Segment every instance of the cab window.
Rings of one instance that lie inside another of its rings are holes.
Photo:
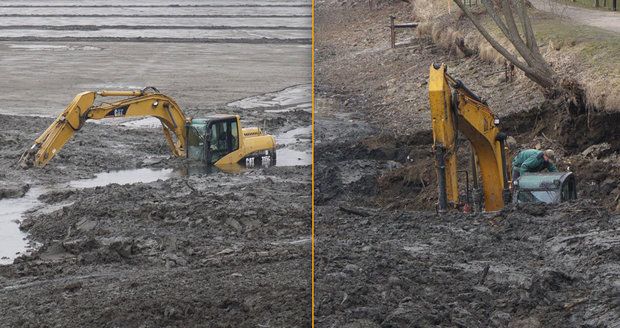
[[[230,120],[226,121],[218,121],[211,123],[210,128],[209,142],[210,140],[209,155],[210,163],[214,163],[223,157],[239,148],[239,143],[237,123],[236,120]]]
[[[204,160],[205,136],[206,125],[191,125],[188,129],[187,143],[188,147],[187,152],[187,157],[191,159],[200,160]]]

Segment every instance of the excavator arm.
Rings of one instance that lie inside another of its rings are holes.
[[[42,167],[48,163],[72,137],[76,131],[80,130],[87,120],[96,120],[105,118],[124,117],[140,117],[151,116],[156,117],[161,121],[164,135],[173,154],[179,157],[185,157],[185,133],[187,117],[173,99],[160,93],[157,89],[149,87],[142,90],[126,91],[112,91],[84,92],[77,95],[73,100],[51,125],[36,139],[34,145],[22,155],[20,162],[23,167],[35,166]],[[125,99],[109,103],[103,103],[94,107],[96,97],[130,97]]]
[[[439,186],[439,211],[445,211],[450,203],[455,205],[459,203],[458,175],[457,165],[458,135],[459,131],[470,141],[479,167],[484,198],[484,210],[489,211],[496,211],[501,209],[511,196],[508,187],[508,173],[505,144],[506,135],[498,127],[499,121],[493,114],[485,102],[464,86],[462,82],[454,79],[448,74],[446,66],[433,64],[430,68],[429,91],[433,136],[433,149],[435,153]],[[476,172],[472,172],[476,180]]]

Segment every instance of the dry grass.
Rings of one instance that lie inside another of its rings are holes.
[[[620,89],[620,67],[617,63],[620,56],[620,38],[617,34],[586,26],[578,26],[546,14],[534,13],[533,26],[544,56],[562,77],[576,78],[585,88],[589,105],[605,110],[620,110],[620,94],[616,91]],[[446,1],[415,0],[414,15],[422,22],[417,31],[418,35],[429,36],[438,45],[447,49],[455,49],[458,42],[463,42],[465,47],[478,54],[482,60],[503,65],[505,60],[469,23],[467,29],[463,31],[464,24],[455,24],[463,14],[455,5],[449,9]],[[508,49],[512,48],[492,21],[480,11],[482,22],[500,41]],[[521,72],[517,78],[525,78]],[[454,26],[459,26],[460,30],[456,30]],[[462,51],[456,54],[463,56]]]
[[[571,5],[576,6],[592,9],[606,10],[610,10],[612,7],[612,0],[599,0],[599,7],[595,7],[594,5],[594,1],[592,0],[559,0],[562,2],[567,5]]]
[[[556,70],[565,76],[576,78],[585,88],[589,104],[599,109],[614,110],[620,110],[620,94],[616,91],[620,90],[620,66],[617,61],[620,56],[620,36],[614,33],[601,30],[593,27],[572,25],[568,22],[552,18],[544,18],[536,21],[534,27],[541,45],[546,46],[544,56],[553,65]]]

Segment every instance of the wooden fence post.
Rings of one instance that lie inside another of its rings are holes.
[[[395,48],[395,44],[396,40],[394,21],[395,21],[395,16],[390,16],[390,21],[391,39],[391,48]]]

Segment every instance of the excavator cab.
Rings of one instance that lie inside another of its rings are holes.
[[[514,195],[513,199],[514,203],[538,203],[555,204],[577,199],[576,179],[572,172],[550,172],[548,173],[533,173],[522,175],[519,179],[515,181]]]
[[[275,164],[275,139],[271,136],[265,135],[260,128],[242,128],[237,115],[215,115],[205,118],[189,120],[186,125],[186,157],[193,160],[200,161],[210,164],[235,164],[241,162],[247,158],[252,158],[261,162],[264,156],[270,157],[270,164]]]
[[[187,132],[187,158],[202,161],[212,165],[227,155],[239,149],[239,126],[236,116],[231,116],[223,115],[216,117],[212,117],[204,119],[193,119],[186,130]]]

